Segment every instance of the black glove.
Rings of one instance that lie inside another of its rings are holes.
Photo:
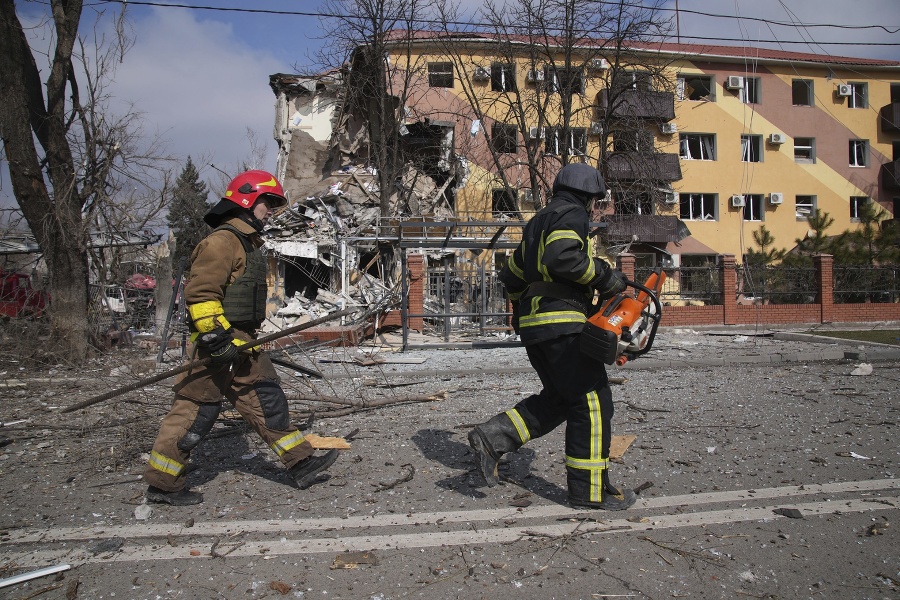
[[[599,300],[603,301],[613,297],[626,290],[626,279],[624,275],[621,271],[611,268],[607,268],[605,272],[594,285]]]
[[[225,329],[219,326],[208,332],[199,334],[197,338],[197,343],[208,350],[213,364],[222,364],[231,363],[238,355],[240,351],[234,343],[233,328]]]

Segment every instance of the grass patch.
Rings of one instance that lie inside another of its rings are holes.
[[[881,343],[885,344],[900,345],[900,330],[862,330],[840,331],[826,331],[812,330],[805,333],[826,337]]]

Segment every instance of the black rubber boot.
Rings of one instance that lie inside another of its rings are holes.
[[[498,464],[500,459],[503,454],[517,450],[522,444],[517,431],[510,419],[505,413],[501,413],[482,424],[476,426],[468,433],[468,440],[476,459],[476,463],[488,486],[493,487],[499,483]]]
[[[610,483],[608,469],[604,469],[601,476],[601,501],[597,502],[586,499],[590,495],[586,489],[583,494],[578,488],[583,487],[575,484],[570,478],[568,503],[573,507],[616,511],[629,509],[636,501],[638,496],[631,490],[621,490]]]
[[[145,494],[146,502],[169,504],[175,506],[184,506],[200,504],[203,500],[202,493],[191,491],[187,489],[171,492],[163,490],[154,486],[149,486]]]
[[[335,462],[340,452],[336,449],[331,449],[325,454],[318,456],[311,456],[301,461],[289,469],[289,472],[299,489],[306,489],[311,486],[319,474],[323,472]]]

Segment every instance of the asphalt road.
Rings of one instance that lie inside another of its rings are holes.
[[[328,476],[304,492],[289,486],[276,460],[252,433],[212,436],[195,451],[191,485],[205,494],[204,505],[181,508],[153,505],[148,519],[139,519],[143,487],[138,478],[168,392],[164,386],[146,392],[142,402],[155,410],[120,427],[101,427],[133,413],[128,401],[71,417],[77,436],[40,428],[0,449],[0,570],[4,578],[50,565],[71,565],[68,571],[1,588],[1,598],[341,598],[354,599],[451,598],[506,600],[529,598],[900,598],[900,488],[897,435],[900,352],[894,349],[724,333],[672,330],[662,333],[652,356],[609,374],[625,381],[614,386],[614,434],[636,437],[612,470],[614,482],[631,487],[650,482],[635,507],[626,512],[576,511],[566,505],[562,427],[509,456],[500,469],[505,484],[487,489],[474,472],[465,437],[468,429],[540,388],[520,349],[434,350],[378,355],[388,360],[366,368],[352,364],[347,353],[308,357],[329,376],[317,391],[343,398],[392,398],[399,403],[315,422],[311,430],[323,436],[359,430]],[[28,386],[8,403],[6,421],[43,407],[29,418],[51,423],[56,405],[72,404],[98,390],[71,382]],[[309,394],[309,381],[285,372],[288,395]],[[402,399],[431,394],[439,400],[410,403]]]

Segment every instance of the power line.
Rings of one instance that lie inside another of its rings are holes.
[[[219,7],[203,5],[157,2],[145,0],[95,0],[100,4],[119,4],[223,12],[288,16],[297,16],[352,19],[357,17],[357,15],[311,11],[294,11],[235,7]],[[753,17],[739,17],[743,20],[755,21],[777,26],[792,27],[850,29],[880,29],[892,34],[900,31],[900,27],[889,27],[881,25],[844,25],[817,23],[792,23]],[[414,23],[456,25],[489,27],[493,24],[469,21],[461,22],[446,22],[430,19],[410,19]],[[816,42],[820,44],[835,45],[900,46],[900,43],[854,42]],[[679,13],[686,13],[715,18],[735,19],[735,16],[691,10],[679,9]],[[681,38],[711,41],[746,41],[739,38],[718,38],[682,35]],[[754,43],[771,43],[808,44],[808,41],[762,40],[758,40]],[[620,6],[649,9],[643,5],[625,3]],[[674,12],[676,9],[662,8],[652,8],[652,10]],[[616,1],[616,7],[621,5]]]

